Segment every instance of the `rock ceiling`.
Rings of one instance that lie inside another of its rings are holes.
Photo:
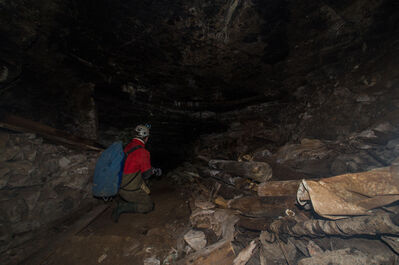
[[[322,82],[335,84],[338,78],[357,65],[362,63],[365,56],[374,56],[373,51],[390,48],[397,37],[398,20],[397,3],[389,0],[365,1],[318,1],[200,0],[178,1],[156,0],[97,0],[83,1],[18,0],[10,2],[0,0],[0,15],[4,18],[0,24],[0,58],[3,69],[7,69],[7,79],[1,83],[2,104],[14,112],[30,115],[30,109],[40,110],[44,116],[56,109],[69,112],[77,105],[68,103],[84,87],[93,87],[89,83],[94,84],[95,93],[107,98],[114,98],[115,102],[126,97],[125,91],[133,103],[139,102],[178,109],[189,109],[205,111],[226,111],[276,99],[291,102],[298,87],[311,84],[303,93],[311,96]],[[69,115],[65,115],[63,123],[67,122]]]

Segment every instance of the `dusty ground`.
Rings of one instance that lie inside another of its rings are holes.
[[[174,189],[173,185],[163,180],[155,182],[152,188],[152,197],[155,203],[155,208],[153,212],[146,214],[122,214],[118,223],[113,223],[110,217],[112,211],[112,207],[107,210],[85,229],[65,243],[62,247],[57,249],[43,264],[65,265],[74,264],[96,265],[101,264],[105,265],[110,264],[114,265],[131,264],[143,264],[144,258],[155,257],[162,262],[177,245],[177,237],[183,233],[187,226],[189,212],[189,208],[181,193]]]

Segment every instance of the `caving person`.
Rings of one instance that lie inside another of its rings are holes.
[[[160,176],[162,173],[161,169],[157,168],[152,168],[150,160],[150,155],[149,151],[145,149],[145,144],[147,143],[150,133],[150,125],[138,125],[135,129],[135,138],[123,149],[127,157],[124,165],[122,178],[119,191],[120,198],[117,203],[117,204],[112,213],[112,218],[114,222],[118,222],[119,216],[123,213],[147,213],[153,210],[154,204],[150,196],[150,191],[145,181],[149,179],[152,175]]]

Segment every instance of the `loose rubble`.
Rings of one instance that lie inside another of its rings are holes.
[[[282,145],[279,149],[268,146],[257,147],[253,152],[249,149],[233,161],[228,149],[211,150],[220,139],[213,135],[197,149],[197,157],[167,175],[173,180],[186,187],[192,212],[190,219],[191,229],[183,238],[188,239],[188,235],[201,235],[200,243],[194,247],[186,240],[194,252],[182,253],[178,264],[354,264],[392,264],[397,260],[399,231],[399,189],[399,166],[397,148],[398,140],[397,135],[390,132],[399,130],[390,123],[384,122],[371,128],[338,140],[303,139],[298,143]]]
[[[84,152],[70,149],[66,147],[47,143],[41,138],[33,134],[16,134],[5,132],[0,132],[0,221],[0,255],[10,257],[21,251],[16,247],[37,237],[41,231],[54,222],[61,219],[94,202],[91,193],[91,178],[97,156],[97,152]]]

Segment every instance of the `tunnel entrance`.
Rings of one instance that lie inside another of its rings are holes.
[[[399,5],[395,0],[314,1],[202,0],[175,1],[153,0],[56,0],[16,0],[11,2],[0,1],[0,121],[0,259],[2,264],[278,264],[398,264],[399,243],[399,170]],[[96,164],[111,144],[120,140],[125,148],[137,136],[134,144],[143,145],[138,152],[147,159],[132,172],[124,171],[115,192],[106,202],[92,195]],[[136,200],[127,200],[120,188],[135,182]],[[140,124],[151,124],[150,137],[140,136],[135,127]],[[144,203],[155,208],[147,213],[137,213]],[[121,209],[119,221],[114,224],[115,209]]]

